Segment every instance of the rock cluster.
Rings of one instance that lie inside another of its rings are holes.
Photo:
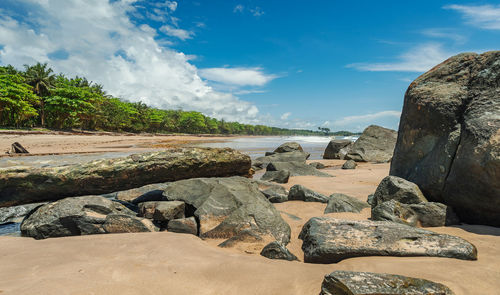
[[[417,184],[429,200],[443,203],[453,207],[461,220],[470,223],[486,224],[500,227],[500,86],[500,50],[481,54],[469,53],[460,54],[449,59],[419,77],[411,84],[406,92],[394,156],[389,174],[401,177]]]

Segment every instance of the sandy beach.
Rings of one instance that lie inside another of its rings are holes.
[[[258,255],[263,244],[240,245],[230,249],[217,247],[219,240],[202,240],[194,236],[167,232],[151,233],[97,235],[36,240],[28,238],[0,237],[1,258],[0,275],[0,294],[144,294],[319,294],[323,276],[335,270],[347,270],[391,273],[427,279],[447,285],[458,295],[481,294],[497,294],[500,287],[500,259],[498,252],[500,241],[500,228],[464,225],[453,227],[429,228],[434,231],[459,236],[474,244],[478,249],[478,261],[465,261],[456,259],[423,257],[398,258],[394,257],[364,257],[348,259],[336,264],[323,265],[303,263],[303,256],[298,235],[303,225],[309,218],[322,215],[326,204],[292,201],[275,205],[292,228],[292,238],[288,248],[302,261],[294,262],[271,260]],[[388,174],[389,164],[375,164],[361,163],[356,170],[340,170],[341,160],[321,160],[330,167],[324,170],[336,177],[326,178],[308,176],[292,177],[286,187],[299,183],[324,194],[345,193],[362,200],[372,193],[382,178]],[[337,218],[363,220],[369,218],[370,210],[366,209],[359,214],[349,213],[328,214]]]
[[[56,132],[46,132],[0,131],[0,157],[9,155],[4,153],[9,150],[13,142],[19,142],[29,151],[30,155],[66,154],[83,153],[110,152],[135,152],[148,151],[165,148],[169,148],[189,144],[216,142],[220,142],[228,139],[227,136],[188,135],[132,134],[115,134],[107,132],[99,133],[77,134],[73,134],[66,132],[59,134]]]

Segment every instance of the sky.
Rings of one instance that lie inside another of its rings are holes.
[[[406,88],[415,78],[451,56],[463,52],[481,52],[500,49],[500,3],[491,1],[444,1],[436,0],[406,1],[346,1],[186,0],[171,1],[137,0],[0,0],[0,65],[10,64],[20,69],[26,64],[46,62],[56,71],[71,76],[79,75],[102,85],[109,94],[131,101],[141,101],[151,106],[166,109],[194,110],[219,119],[289,128],[314,129],[325,127],[334,130],[361,131],[372,123],[397,130]]]

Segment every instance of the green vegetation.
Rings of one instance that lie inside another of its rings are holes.
[[[107,95],[103,90],[103,86],[89,81],[82,77],[69,78],[61,74],[55,75],[52,69],[46,64],[38,64],[32,66],[26,65],[24,71],[19,71],[11,66],[0,67],[0,127],[31,128],[38,126],[51,129],[78,129],[123,132],[214,134],[277,135],[337,135],[324,128],[319,131],[287,129],[258,125],[241,124],[237,122],[227,122],[208,117],[198,112],[177,110],[163,110],[152,108],[140,102],[132,103]],[[344,132],[338,135],[348,134]]]

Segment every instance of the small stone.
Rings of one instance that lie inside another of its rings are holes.
[[[195,218],[193,217],[189,217],[187,218],[183,218],[170,220],[168,223],[167,229],[169,232],[182,233],[197,235],[198,231],[198,226]]]
[[[279,259],[291,261],[298,260],[298,258],[293,254],[283,245],[276,241],[274,241],[265,246],[259,254],[267,258],[274,259]]]
[[[357,165],[357,163],[355,161],[351,160],[347,160],[342,166],[341,168],[344,169],[355,169]]]
[[[328,197],[319,193],[312,191],[312,190],[305,187],[297,184],[297,185],[292,186],[289,191],[288,198],[289,201],[296,200],[308,202],[316,202],[327,203],[329,199]]]

